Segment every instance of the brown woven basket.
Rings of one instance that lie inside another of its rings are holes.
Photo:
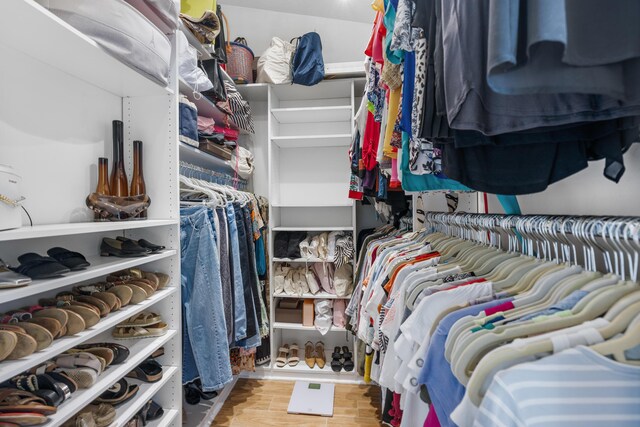
[[[235,83],[242,84],[253,83],[253,67],[254,55],[251,49],[246,44],[246,40],[243,38],[236,38],[235,41],[230,43],[230,52],[228,52],[228,61],[226,65],[229,76],[233,79]]]

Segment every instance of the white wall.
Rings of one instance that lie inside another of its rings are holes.
[[[229,22],[230,42],[239,36],[245,37],[250,47],[256,56],[260,56],[269,45],[271,38],[275,36],[288,40],[308,32],[315,31],[322,37],[324,63],[360,61],[364,59],[364,51],[372,30],[372,24],[304,15],[249,8],[222,4],[223,11]],[[371,22],[373,22],[374,13],[371,9]]]

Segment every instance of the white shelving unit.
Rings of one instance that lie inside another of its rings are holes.
[[[161,86],[106,52],[93,41],[48,11],[45,0],[6,0],[0,5],[0,50],[4,65],[0,70],[0,161],[13,167],[22,177],[22,191],[26,199],[24,206],[34,220],[31,227],[25,214],[22,228],[0,231],[0,258],[11,265],[17,265],[17,257],[27,251],[45,255],[48,248],[59,246],[84,254],[92,265],[85,270],[66,274],[62,277],[35,281],[26,287],[0,290],[0,313],[37,304],[40,299],[52,297],[77,285],[103,281],[105,276],[116,271],[133,267],[166,273],[170,276],[169,284],[144,301],[109,314],[94,326],[76,335],[54,340],[51,346],[22,359],[0,362],[0,382],[38,365],[79,344],[90,342],[117,341],[111,336],[114,326],[144,309],[159,313],[169,330],[161,337],[118,341],[129,347],[130,356],[124,363],[107,368],[91,388],[76,391],[71,399],[63,403],[45,426],[60,426],[160,347],[166,348],[161,360],[166,376],[158,383],[142,385],[139,393],[120,409],[114,426],[123,426],[151,397],[164,408],[165,416],[150,425],[166,427],[181,425],[181,318],[178,190],[178,86],[175,38],[169,33],[173,48],[169,85]],[[151,203],[146,220],[122,222],[93,222],[93,214],[85,205],[85,198],[96,188],[98,157],[107,157],[113,164],[111,120],[124,121],[126,167],[128,176],[132,177],[132,140],[144,141],[144,174]],[[148,240],[167,247],[163,252],[140,258],[100,257],[100,239],[119,235]],[[141,1],[137,4],[153,23],[159,20]],[[160,25],[165,34],[168,27]]]

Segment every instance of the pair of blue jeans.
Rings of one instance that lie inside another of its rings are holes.
[[[235,210],[233,204],[228,204],[225,209],[229,234],[229,243],[230,255],[229,259],[234,295],[234,341],[239,341],[247,337],[247,308],[245,304],[240,249],[238,235],[238,228],[235,216]]]
[[[227,332],[225,323],[219,260],[215,231],[212,225],[212,211],[205,207],[181,208],[181,280],[183,320],[183,384],[200,377],[204,391],[218,390],[232,380]]]

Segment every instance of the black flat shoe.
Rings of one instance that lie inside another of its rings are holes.
[[[48,250],[47,254],[68,268],[72,271],[82,270],[91,265],[82,254],[77,252],[70,251],[64,248],[60,247],[55,247]]]
[[[342,356],[341,351],[339,346],[336,346],[333,351],[332,356],[331,367],[334,372],[340,372],[343,368]]]
[[[101,256],[113,256],[125,258],[136,257],[141,257],[150,254],[148,250],[140,246],[132,240],[124,241],[108,238],[103,238],[100,249],[101,253]]]
[[[48,257],[44,257],[35,253],[26,253],[18,257],[18,260],[22,265],[12,269],[17,273],[25,275],[35,280],[57,277],[70,271],[67,267],[61,264],[55,259]]]
[[[165,246],[157,245],[150,242],[144,239],[140,239],[137,241],[125,237],[119,236],[116,239],[122,242],[126,242],[128,241],[132,242],[145,249],[146,249],[152,253],[155,253],[165,249]]]

